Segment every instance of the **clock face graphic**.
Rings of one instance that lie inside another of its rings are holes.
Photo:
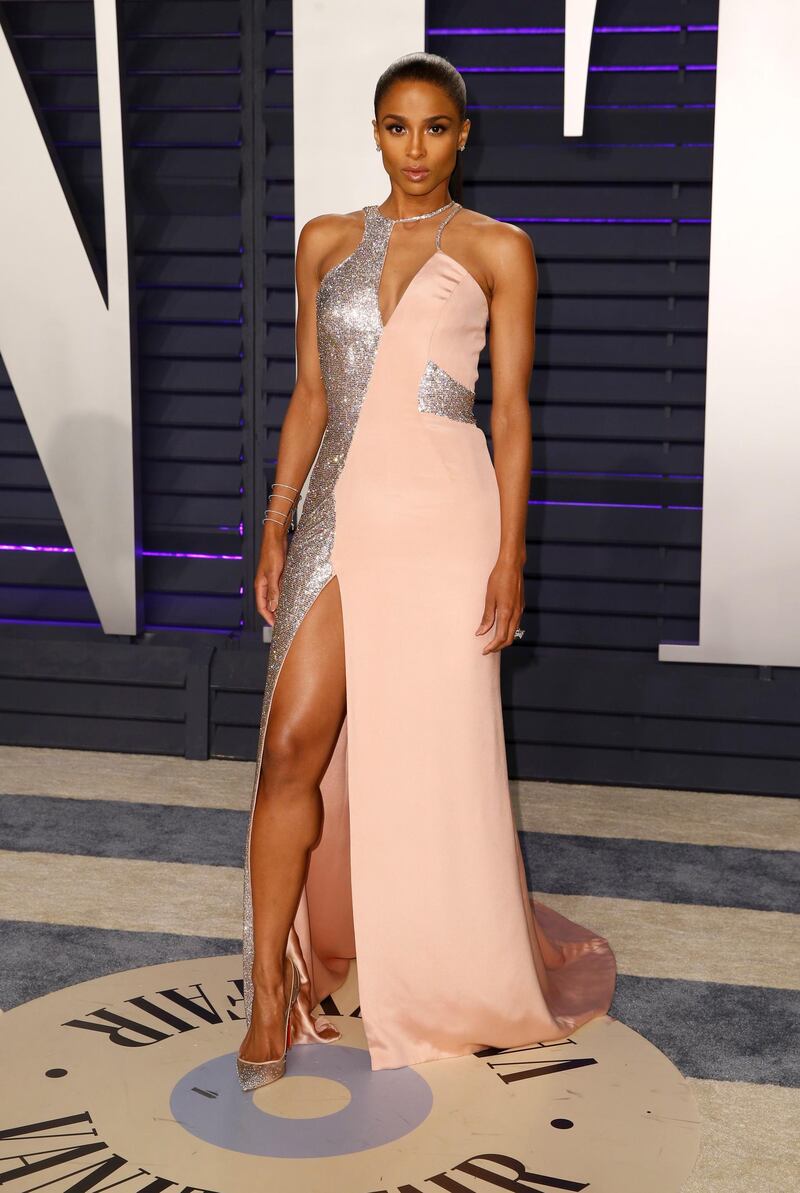
[[[358,1011],[356,966],[324,1011],[343,1032],[336,1044],[302,1044],[289,1050],[285,1077],[250,1094],[240,1091],[234,1059],[244,1031],[240,959],[231,956],[176,962],[118,973],[65,989],[13,1009],[0,1018],[4,1078],[0,1095],[0,1183],[12,1193],[29,1193],[47,1187],[57,1193],[88,1193],[118,1187],[128,1193],[292,1193],[495,1193],[498,1189],[541,1192],[584,1189],[599,1193],[678,1193],[693,1167],[699,1143],[699,1117],[689,1086],[668,1059],[639,1035],[611,1017],[595,1020],[564,1040],[523,1048],[487,1049],[468,1056],[373,1072]]]

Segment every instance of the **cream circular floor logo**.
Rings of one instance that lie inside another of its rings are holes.
[[[0,1187],[13,1193],[33,1193],[46,1187],[58,1193],[91,1193],[118,1187],[129,1193],[260,1193],[271,1189],[292,1193],[496,1193],[497,1189],[537,1193],[589,1190],[593,1193],[678,1193],[694,1163],[699,1140],[698,1114],[689,1087],[668,1059],[639,1035],[609,1017],[591,1023],[564,1041],[525,1048],[498,1050],[401,1069],[372,1071],[357,1008],[355,964],[332,1009],[325,1008],[344,1033],[339,1043],[299,1045],[290,1050],[283,1079],[246,1095],[239,1087],[234,1058],[244,1031],[240,959],[223,956],[132,970],[64,989],[0,1015],[4,1075],[0,1097]]]

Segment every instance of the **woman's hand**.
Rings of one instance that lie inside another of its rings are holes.
[[[499,559],[489,577],[483,618],[476,632],[476,636],[485,633],[495,624],[495,637],[482,651],[483,655],[503,648],[514,642],[514,635],[525,607],[524,598],[524,580],[523,565]]]
[[[276,526],[277,534],[267,529],[263,539],[259,564],[254,581],[255,599],[258,612],[270,626],[274,626],[279,594],[279,585],[285,563],[288,545],[286,534]]]

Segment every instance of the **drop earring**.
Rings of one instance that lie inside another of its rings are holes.
[[[381,147],[379,146],[381,145],[377,144],[375,146],[376,151],[380,152]]]

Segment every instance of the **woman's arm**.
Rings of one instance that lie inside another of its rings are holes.
[[[269,625],[274,625],[281,577],[287,552],[289,518],[285,516],[292,508],[289,501],[275,497],[278,492],[296,499],[316,456],[328,419],[327,401],[319,363],[316,321],[316,297],[319,284],[319,262],[331,243],[331,216],[319,216],[305,224],[298,239],[295,264],[295,278],[298,302],[295,339],[297,367],[295,384],[281,430],[275,482],[295,487],[297,493],[286,487],[279,487],[268,502],[270,517],[264,524],[259,562],[254,581],[257,610]]]
[[[499,224],[487,237],[487,257],[491,255],[491,303],[489,336],[492,385],[491,431],[501,510],[501,535],[498,559],[488,581],[484,614],[476,634],[484,634],[494,625],[495,635],[482,653],[499,650],[512,643],[525,604],[523,568],[526,558],[526,530],[532,456],[531,445],[531,421],[528,394],[535,347],[535,312],[538,289],[538,272],[532,242],[525,232],[511,224]]]

